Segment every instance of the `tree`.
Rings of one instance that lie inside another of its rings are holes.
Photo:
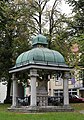
[[[73,16],[70,23],[68,24],[71,30],[72,35],[71,33],[72,37],[70,37],[71,41],[71,43],[76,42],[74,43],[78,43],[79,47],[79,51],[81,55],[80,57],[80,61],[81,65],[83,65],[84,67],[84,1],[82,0],[66,0],[67,3],[71,6],[72,6],[73,10],[72,11]]]
[[[32,29],[27,26],[29,22],[27,21],[29,20],[25,21],[24,22],[24,17],[26,20],[26,16],[24,16],[24,10],[26,9],[23,9],[23,5],[21,5],[20,10],[19,10],[17,5],[13,5],[15,4],[12,2],[10,3],[3,1],[0,2],[0,6],[1,12],[0,10],[1,15],[0,22],[0,33],[1,31],[0,38],[0,78],[4,78],[8,81],[7,88],[7,94],[5,102],[8,103],[10,98],[11,79],[11,75],[9,73],[9,68],[13,67],[15,64],[15,60],[16,58],[20,53],[25,51],[29,49],[29,44],[30,46],[29,39],[29,38],[31,34],[32,31],[33,33],[33,29],[31,32],[30,30]],[[30,34],[27,33],[30,32]],[[20,11],[21,9],[21,13]],[[27,16],[27,13],[26,14]],[[28,19],[28,16],[27,17]]]
[[[32,23],[31,24],[27,24],[27,26],[28,26],[34,30],[34,32],[32,32],[32,35],[35,35],[39,33],[48,36],[48,48],[51,48],[57,50],[62,53],[65,57],[68,62],[67,57],[68,55],[67,54],[69,50],[70,47],[69,46],[67,42],[66,43],[68,36],[67,31],[65,26],[66,20],[65,15],[62,15],[58,8],[59,3],[60,3],[62,2],[58,0],[54,0],[52,7],[48,6],[48,2],[49,4],[50,0],[33,0],[29,1],[29,0],[24,4],[24,8],[26,9],[25,4],[27,5],[30,10],[28,13],[28,15],[29,15],[31,19],[29,20],[28,17],[26,17],[28,20],[29,21],[32,20]],[[20,0],[15,0],[17,1],[16,3],[21,6],[22,1]],[[23,17],[24,20],[26,18],[24,17]],[[66,46],[66,49],[63,47]],[[20,10],[19,13],[21,10],[20,8]],[[31,13],[33,12],[34,14]]]
[[[10,13],[10,10],[8,6],[7,2],[3,1],[0,1],[0,10],[1,8],[0,13],[1,13],[0,28],[0,33],[1,31],[0,38],[0,78],[6,78],[6,80],[9,80],[7,87],[8,88],[7,93],[7,98],[9,98],[10,94],[9,90],[10,92],[10,87],[11,81],[10,76],[8,72],[9,69],[12,65],[11,57],[12,55],[12,50],[11,48],[12,46],[11,47],[12,39],[11,37],[12,29],[9,30],[9,28],[11,24],[13,21],[13,20],[10,15],[8,18],[8,13]]]

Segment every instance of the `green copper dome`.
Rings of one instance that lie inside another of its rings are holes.
[[[51,50],[45,47],[46,44],[47,46],[47,41],[46,37],[40,34],[41,35],[37,35],[37,36],[33,38],[33,40],[32,44],[34,48],[26,52],[24,52],[20,55],[18,57],[16,61],[16,65],[14,66],[18,67],[26,65],[31,63],[35,64],[33,63],[37,64],[35,63],[47,64],[45,63],[49,64],[64,65],[65,65],[65,61],[63,56],[57,51]],[[41,46],[38,46],[39,45]],[[37,47],[34,47],[35,46]]]
[[[65,64],[65,61],[63,57],[59,52],[52,50],[51,50],[47,48],[35,48],[33,49],[23,53],[17,58],[16,62],[16,66],[25,65],[25,64],[34,63],[45,63],[56,64],[61,65]]]
[[[48,44],[47,39],[46,37],[40,34],[38,35],[37,36],[33,38],[32,42],[32,46],[39,44],[46,45]]]

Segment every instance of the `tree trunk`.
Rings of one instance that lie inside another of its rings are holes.
[[[12,102],[12,99],[10,95],[11,85],[11,79],[9,78],[7,86],[7,91],[6,100],[5,98],[4,103],[6,103],[7,104]]]

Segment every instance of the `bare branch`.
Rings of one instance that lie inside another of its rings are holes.
[[[43,11],[48,1],[46,0],[45,1],[45,2],[42,8],[41,13]]]

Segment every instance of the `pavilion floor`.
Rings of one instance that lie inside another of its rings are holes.
[[[44,112],[70,112],[74,111],[73,107],[72,109],[71,106],[21,106],[19,107],[12,107],[8,108],[9,111],[14,112],[28,113],[38,113],[41,112],[39,113]]]

